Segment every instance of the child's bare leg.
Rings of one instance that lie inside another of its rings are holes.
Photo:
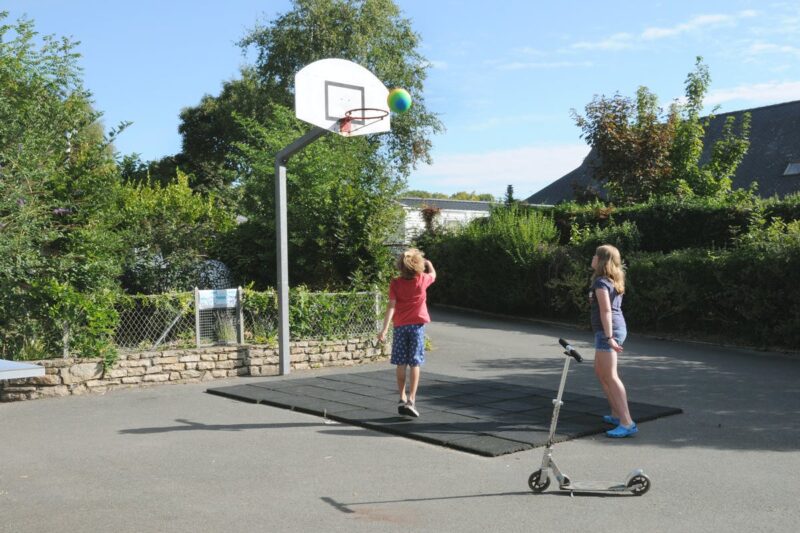
[[[409,397],[410,403],[414,403],[417,390],[420,378],[420,366],[411,366],[410,369]]]
[[[596,351],[595,367],[597,374],[607,393],[609,402],[613,410],[619,418],[621,423],[626,426],[630,426],[633,422],[630,415],[627,400],[627,395],[624,385],[618,375],[617,370],[617,356],[615,352],[610,352]]]
[[[406,376],[406,365],[396,365],[396,375],[398,390],[400,395],[400,399],[405,402],[407,399],[405,388]]]

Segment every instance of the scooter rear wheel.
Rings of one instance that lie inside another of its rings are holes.
[[[627,486],[633,495],[640,496],[644,494],[649,490],[651,486],[651,482],[648,476],[644,474],[638,474],[629,480]]]
[[[549,476],[545,476],[542,480],[542,470],[538,470],[533,473],[529,476],[528,483],[530,488],[533,492],[538,493],[545,491],[550,485],[550,480]]]

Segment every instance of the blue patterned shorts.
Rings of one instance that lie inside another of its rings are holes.
[[[421,366],[424,362],[424,347],[425,343],[424,324],[413,324],[393,328],[393,335],[391,359],[390,364],[397,365]]]

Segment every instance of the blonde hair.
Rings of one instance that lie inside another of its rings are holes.
[[[408,279],[412,279],[425,270],[425,265],[424,254],[418,249],[414,248],[410,248],[401,253],[397,259],[396,266],[400,273],[401,277]]]
[[[597,264],[594,270],[593,281],[599,277],[606,277],[611,280],[618,294],[624,294],[625,290],[625,275],[619,250],[612,245],[600,245],[596,250],[595,254],[598,258]]]

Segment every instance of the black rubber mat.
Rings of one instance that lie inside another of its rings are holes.
[[[502,383],[490,380],[477,380],[423,372],[416,403],[421,416],[415,419],[397,413],[398,399],[394,369],[360,373],[340,374],[298,379],[273,378],[265,381],[207,389],[209,393],[243,401],[281,407],[325,417],[329,419],[444,446],[484,456],[496,456],[544,446],[547,441],[556,391],[518,384]],[[567,392],[564,396],[555,438],[557,442],[599,433],[611,428],[602,422],[601,416],[608,413],[608,402],[603,398]],[[683,412],[678,408],[631,402],[630,407],[638,423]]]

